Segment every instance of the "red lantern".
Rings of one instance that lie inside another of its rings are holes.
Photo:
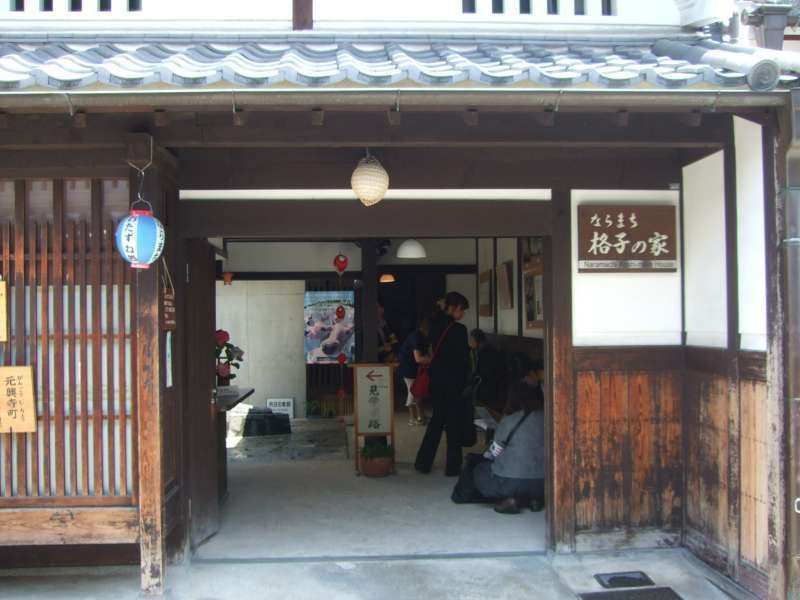
[[[342,320],[345,318],[346,314],[345,308],[342,306],[338,306],[335,313],[338,320]]]
[[[338,274],[341,276],[347,268],[349,262],[348,257],[342,254],[338,254],[334,259],[333,264]]]
[[[337,358],[337,360],[340,365],[344,365],[347,361],[347,357],[344,353],[340,353]]]
[[[347,394],[344,388],[340,388],[337,392],[337,398],[341,401],[345,399]]]

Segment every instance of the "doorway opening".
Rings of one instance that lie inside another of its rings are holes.
[[[393,395],[395,474],[379,480],[355,475],[353,372],[347,365],[310,360],[303,342],[309,322],[305,310],[309,292],[352,292],[355,314],[352,362],[376,362],[368,353],[367,320],[379,321],[378,304],[382,306],[390,350],[380,359],[392,363],[406,338],[447,292],[460,292],[470,303],[462,322],[468,331],[481,330],[502,359],[497,363],[499,386],[486,407],[500,421],[510,386],[524,375],[524,365],[547,364],[547,246],[545,237],[415,237],[426,248],[426,259],[397,259],[397,248],[408,238],[287,240],[238,237],[216,240],[218,251],[208,245],[208,270],[213,272],[214,309],[205,331],[224,330],[245,353],[232,383],[256,391],[229,411],[217,411],[216,439],[227,448],[217,458],[226,482],[218,485],[218,523],[191,536],[196,560],[331,560],[384,556],[410,557],[542,553],[546,550],[546,512],[527,510],[512,516],[496,513],[492,503],[457,505],[450,500],[456,478],[444,476],[446,438],[443,434],[431,474],[415,472],[414,459],[426,429],[408,418],[405,383],[396,375]],[[290,412],[291,433],[272,432],[280,418],[259,429],[257,414],[268,408]],[[348,256],[348,267],[340,277],[332,263],[337,255]],[[488,441],[481,430],[476,444],[463,452],[481,453]],[[541,462],[545,463],[546,433],[542,435]],[[548,430],[549,405],[546,400],[543,419]],[[188,340],[189,361],[196,350]],[[189,240],[189,244],[208,244],[207,240]],[[364,257],[375,249],[375,261]],[[423,418],[432,417],[429,403]]]

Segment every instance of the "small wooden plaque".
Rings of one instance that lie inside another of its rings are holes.
[[[169,331],[175,331],[177,328],[176,305],[174,292],[167,292],[165,291],[163,295],[162,306],[162,315],[161,319],[162,323],[162,330]]]
[[[0,367],[0,433],[13,433],[36,432],[36,407],[33,368],[29,366],[16,366],[14,367]]]

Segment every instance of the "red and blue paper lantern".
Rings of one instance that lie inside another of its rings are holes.
[[[132,268],[146,269],[162,255],[165,243],[165,229],[159,220],[153,216],[153,211],[149,209],[132,209],[129,214],[119,223],[116,233],[116,242],[117,248],[124,260],[131,264]]]

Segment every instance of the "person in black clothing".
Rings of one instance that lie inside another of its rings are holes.
[[[459,293],[449,292],[445,298],[445,309],[434,318],[431,323],[429,339],[433,347],[432,360],[429,369],[432,415],[415,461],[415,469],[422,473],[430,473],[443,431],[447,433],[446,476],[458,476],[461,470],[463,433],[466,408],[462,395],[470,370],[467,328],[460,322],[469,306],[467,299]]]
[[[478,328],[470,333],[469,345],[471,350],[471,363],[472,367],[471,384],[474,388],[472,395],[472,400],[476,406],[492,406],[497,400],[499,392],[499,379],[500,365],[498,352],[488,341],[484,332]]]
[[[407,397],[406,406],[409,410],[409,426],[425,425],[425,413],[423,403],[424,398],[418,398],[413,395],[411,389],[417,376],[419,365],[426,365],[430,363],[428,338],[429,326],[429,317],[423,317],[415,331],[408,335],[398,353],[399,365],[398,369],[400,377],[404,380],[407,390]]]

